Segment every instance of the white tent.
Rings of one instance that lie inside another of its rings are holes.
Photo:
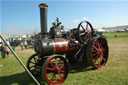
[[[101,28],[100,28],[96,30],[99,32],[105,32],[107,31]]]

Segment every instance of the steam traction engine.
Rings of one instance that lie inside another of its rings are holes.
[[[38,76],[38,75],[42,75],[43,78],[48,84],[53,85],[59,84],[63,83],[66,78],[67,78],[69,70],[69,64],[67,63],[78,63],[82,62],[87,63],[95,68],[100,68],[106,64],[108,57],[108,49],[107,40],[103,37],[95,33],[92,26],[88,21],[84,21],[79,24],[77,28],[74,28],[69,31],[68,32],[64,31],[64,26],[61,25],[61,23],[57,17],[57,19],[53,24],[53,26],[51,27],[49,32],[47,32],[47,11],[48,5],[46,4],[40,4],[39,7],[40,7],[41,27],[41,32],[37,35],[35,36],[35,40],[34,47],[36,54],[34,54],[30,57],[29,58],[27,63],[27,67],[33,75]]]

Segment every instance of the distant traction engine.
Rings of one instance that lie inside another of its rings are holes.
[[[43,3],[39,5],[40,9],[41,25],[41,32],[37,35],[35,35],[35,39],[34,48],[36,53],[29,57],[27,64],[27,67],[34,76],[37,76],[42,75],[43,79],[49,84],[51,85],[55,85],[60,84],[64,82],[68,75],[69,69],[69,63],[75,64],[83,63],[87,63],[95,68],[99,68],[103,67],[106,63],[108,59],[108,49],[107,40],[102,36],[95,33],[92,26],[88,21],[84,21],[79,24],[77,28],[74,28],[69,31],[64,31],[64,26],[61,25],[61,22],[59,22],[59,18],[58,17],[54,23],[53,21],[52,27],[51,27],[49,32],[47,32],[47,11],[48,5]]]

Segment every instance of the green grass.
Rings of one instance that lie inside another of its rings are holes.
[[[91,67],[88,67],[83,65],[79,65],[71,66],[70,72],[67,79],[66,80],[63,84],[64,85],[128,85],[128,37],[118,37],[116,38],[112,37],[108,37],[107,40],[108,40],[109,50],[109,59],[106,66],[102,68],[96,70],[92,70]],[[32,79],[27,73],[12,54],[10,55],[10,59],[6,58],[7,59],[1,59],[1,55],[0,58],[0,65],[3,65],[3,67],[0,67],[0,85],[36,85]],[[22,52],[18,46],[17,51],[17,53],[23,62],[25,64],[26,64],[28,57],[32,55],[34,53],[33,49],[28,49],[23,51]],[[115,35],[110,33],[107,34],[108,36]],[[44,85],[44,82],[40,80],[41,84]]]
[[[128,37],[128,32],[113,32],[111,33],[104,33],[102,34],[109,38],[114,38],[116,34],[117,37]]]

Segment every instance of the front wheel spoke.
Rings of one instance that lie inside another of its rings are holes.
[[[48,73],[47,74],[48,78],[51,73],[52,72],[50,72]]]
[[[60,60],[58,64],[61,64],[62,60]]]
[[[57,78],[55,74],[55,79],[57,82]]]
[[[64,71],[62,70],[59,71],[64,73]]]
[[[56,66],[58,66],[58,62],[56,58],[55,60],[56,64]]]
[[[61,80],[62,78],[62,77],[60,73],[59,74]]]
[[[55,75],[55,73],[51,79],[51,81],[54,79]]]
[[[60,71],[63,67],[64,69],[64,65],[63,64],[60,68]]]
[[[49,62],[53,68],[53,66],[54,66],[52,62],[51,63],[51,59]]]
[[[46,67],[47,71],[48,70],[54,71],[54,68],[52,68]]]

